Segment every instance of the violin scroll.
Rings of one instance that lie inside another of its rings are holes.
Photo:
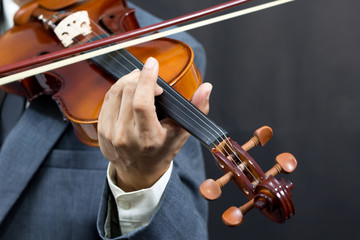
[[[228,139],[226,143],[221,143],[213,152],[217,160],[219,166],[226,174],[215,181],[211,179],[204,181],[200,188],[200,193],[206,200],[215,200],[221,196],[221,188],[232,179],[250,200],[241,207],[231,207],[224,212],[222,216],[222,220],[226,225],[234,227],[243,223],[245,214],[255,207],[271,220],[278,223],[283,223],[295,213],[295,209],[291,199],[291,194],[290,190],[294,187],[292,183],[282,178],[278,179],[273,177],[281,172],[287,174],[293,172],[296,168],[297,162],[294,156],[289,153],[285,153],[279,154],[276,158],[276,163],[271,169],[264,173],[257,164],[247,152],[256,145],[264,146],[271,138],[273,133],[270,127],[265,126],[255,131],[253,137],[241,147],[237,145],[234,141]]]
[[[282,178],[278,179],[272,176],[270,176],[255,188],[257,193],[254,198],[254,204],[256,208],[260,210],[263,214],[271,220],[278,223],[283,223],[293,215],[295,214],[295,209],[291,199],[291,194],[290,190],[294,187],[292,183]]]

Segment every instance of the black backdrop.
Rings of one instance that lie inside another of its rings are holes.
[[[360,46],[360,2],[356,0],[297,0],[295,2],[196,30],[190,33],[202,42],[207,52],[208,62],[205,80],[215,85],[211,100],[211,118],[229,131],[231,137],[240,143],[245,142],[255,129],[265,124],[270,125],[274,130],[274,137],[265,147],[252,150],[251,154],[264,169],[271,167],[276,154],[289,151],[295,155],[299,163],[298,168],[295,173],[286,177],[294,183],[293,200],[296,207],[296,215],[285,224],[279,225],[269,221],[259,213],[254,211],[248,214],[243,225],[236,228],[229,228],[222,225],[221,218],[222,212],[232,205],[239,206],[246,200],[234,186],[226,186],[221,199],[210,203],[209,234],[211,239],[341,239],[354,239],[359,237],[358,229],[360,222],[357,216],[360,211],[357,191],[359,187],[357,176],[360,164],[358,160],[360,129],[360,96],[359,92],[360,82]],[[223,2],[219,0],[183,0],[179,1],[159,0],[154,1],[136,0],[134,2],[164,19],[177,16]],[[221,176],[211,155],[204,151],[207,162],[207,176],[215,178]],[[254,0],[260,4],[262,0]]]

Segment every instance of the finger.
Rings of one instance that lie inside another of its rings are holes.
[[[99,132],[106,133],[108,132],[109,126],[113,126],[116,121],[118,117],[121,103],[122,91],[122,87],[123,81],[119,81],[122,79],[120,79],[115,83],[113,84],[106,94],[104,98],[104,101],[99,115],[98,126]]]
[[[153,58],[149,58],[146,62],[141,72],[139,80],[134,97],[133,103],[134,115],[134,119],[138,130],[143,134],[150,132],[157,132],[161,126],[158,120],[157,115],[155,110],[154,99],[155,90],[157,85],[156,82],[158,76],[159,66],[157,61]]]
[[[194,94],[192,99],[192,103],[201,111],[206,114],[208,114],[209,110],[209,100],[212,89],[213,88],[211,84],[209,83],[203,83],[197,90]]]
[[[157,96],[161,95],[163,92],[163,88],[162,88],[157,84],[156,84],[154,92],[154,95]]]
[[[169,118],[164,118],[166,119],[162,119],[161,122],[162,127],[166,130],[167,141],[171,141],[174,139],[178,139],[176,140],[185,143],[186,140],[190,135],[186,130],[173,120]]]
[[[125,82],[124,80],[124,85],[122,93],[121,105],[118,120],[118,124],[128,124],[132,122],[133,122],[133,110],[132,105],[135,92],[140,74],[140,70],[136,70],[131,73],[127,75],[127,78]]]

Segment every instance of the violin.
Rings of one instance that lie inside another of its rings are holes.
[[[141,68],[148,57],[156,57],[160,66],[158,82],[164,93],[155,98],[157,114],[169,117],[178,123],[212,152],[220,169],[226,174],[216,181],[208,179],[200,187],[200,195],[209,200],[214,200],[220,197],[222,187],[231,179],[250,201],[240,208],[230,207],[223,215],[223,222],[230,226],[240,225],[243,221],[243,216],[254,206],[272,221],[282,223],[296,213],[291,198],[292,183],[282,179],[275,179],[275,175],[281,172],[290,173],[297,167],[296,159],[289,153],[280,154],[276,159],[277,164],[265,174],[248,152],[253,147],[257,145],[263,146],[272,136],[272,129],[266,126],[255,131],[254,137],[242,147],[229,137],[227,131],[215,123],[189,102],[189,100],[202,81],[202,77],[194,62],[194,54],[191,48],[183,42],[167,38],[161,38],[98,56],[60,68],[45,72],[17,81],[4,84],[0,82],[1,87],[7,92],[27,97],[30,101],[42,95],[51,95],[60,108],[65,118],[72,123],[76,135],[80,141],[89,146],[98,146],[97,137],[97,121],[105,94],[115,81],[133,70]],[[65,48],[73,49],[106,39],[113,35],[131,32],[139,28],[134,9],[128,7],[126,0],[90,0],[86,1],[72,0],[57,1],[45,0],[36,0],[23,5],[14,18],[15,26],[0,36],[0,54],[8,57],[0,59],[0,66],[9,65],[39,56],[60,52]],[[17,51],[20,45],[22,51]],[[86,79],[82,76],[86,72]]]

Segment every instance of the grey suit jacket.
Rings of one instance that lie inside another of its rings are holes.
[[[62,239],[105,239],[109,238],[126,239],[207,239],[207,203],[198,195],[198,186],[204,179],[204,166],[199,143],[193,138],[189,139],[174,161],[174,169],[161,201],[159,208],[147,226],[127,235],[119,237],[120,231],[118,227],[116,210],[113,199],[106,182],[106,169],[108,163],[97,148],[88,147],[80,143],[74,135],[71,125],[63,121],[56,105],[47,97],[41,97],[32,103],[22,116],[3,144],[0,154],[0,239]],[[180,39],[192,46],[196,55],[196,64],[203,73],[205,66],[205,57],[203,49],[193,38],[185,34],[179,34],[176,38]],[[145,25],[159,20],[137,8],[137,14],[140,24]],[[105,237],[105,226],[109,231]]]

